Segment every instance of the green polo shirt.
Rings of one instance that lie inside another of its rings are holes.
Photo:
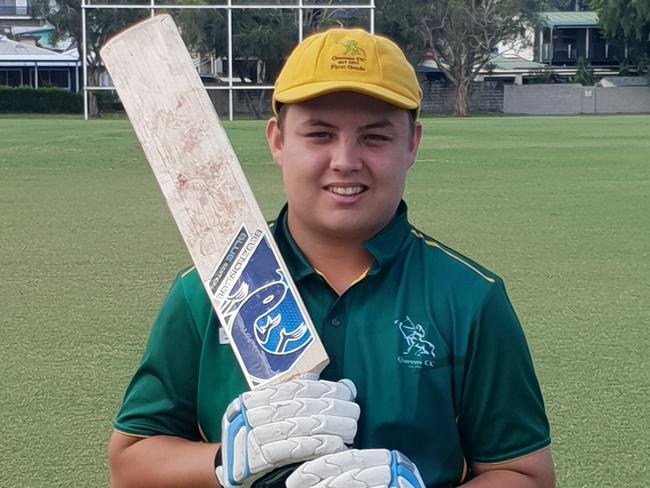
[[[285,206],[273,227],[274,236],[331,359],[321,378],[336,380],[349,377],[356,384],[361,412],[355,444],[357,448],[387,448],[401,451],[416,463],[428,487],[450,487],[468,479],[467,467],[471,462],[496,463],[511,460],[542,449],[550,443],[549,426],[524,334],[509,300],[502,280],[476,263],[421,233],[408,222],[406,205],[402,202],[392,223],[364,244],[375,260],[368,273],[339,297],[317,271],[313,270],[288,232]],[[140,436],[165,434],[219,443],[221,417],[228,403],[247,387],[195,270],[178,275],[156,319],[141,364],[129,386],[114,425],[117,431]]]

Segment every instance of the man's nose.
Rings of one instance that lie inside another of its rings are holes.
[[[341,138],[336,145],[332,153],[330,165],[332,169],[343,172],[347,172],[359,170],[362,166],[362,157],[358,142],[356,139],[348,138]]]

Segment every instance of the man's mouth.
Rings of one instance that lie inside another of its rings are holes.
[[[327,187],[328,191],[329,191],[338,195],[349,196],[353,196],[361,193],[365,191],[366,187],[362,185],[352,186],[343,186],[331,185]]]

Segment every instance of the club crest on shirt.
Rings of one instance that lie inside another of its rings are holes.
[[[394,321],[403,339],[403,346],[397,358],[397,362],[410,368],[420,369],[424,367],[435,367],[435,345],[426,339],[426,331],[422,325],[414,322],[408,315],[403,319],[399,319]]]

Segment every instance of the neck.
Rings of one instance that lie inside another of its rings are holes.
[[[357,240],[343,239],[337,237],[317,235],[312,233],[300,231],[291,225],[291,220],[289,220],[289,229],[294,240],[312,266],[325,277],[328,283],[339,295],[343,293],[369,269],[375,259],[365,248],[361,239]]]

